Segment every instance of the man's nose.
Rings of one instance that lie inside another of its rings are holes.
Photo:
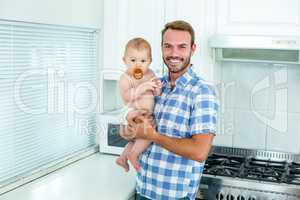
[[[172,49],[171,47],[170,55],[173,57],[175,57],[179,55],[179,53],[178,48],[174,47]]]

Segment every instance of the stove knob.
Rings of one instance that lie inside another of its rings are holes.
[[[227,194],[226,199],[227,200],[235,200],[234,196],[231,194]]]
[[[224,200],[224,194],[221,192],[219,192],[216,196],[216,200]]]
[[[251,196],[247,199],[250,200],[256,200],[256,197],[252,196]]]
[[[246,200],[246,199],[243,195],[239,195],[237,198],[237,200]]]

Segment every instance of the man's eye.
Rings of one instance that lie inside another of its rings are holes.
[[[134,62],[135,62],[135,59],[132,59],[129,61]]]
[[[145,63],[147,61],[145,60],[141,60],[142,63]]]

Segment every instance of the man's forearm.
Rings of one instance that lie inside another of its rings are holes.
[[[205,161],[210,150],[214,136],[215,135],[211,133],[205,134],[196,134],[189,138],[177,138],[166,136],[156,132],[155,128],[151,125],[150,121],[143,118],[140,118],[143,123],[136,123],[132,122],[131,125],[127,126],[126,134],[132,138],[137,138],[149,140],[155,143],[160,145],[164,148],[174,153],[187,158],[200,162]]]
[[[154,133],[152,138],[150,138],[153,142],[158,144],[165,148],[174,153],[193,160],[201,162],[205,160],[207,160],[206,159],[211,147],[214,135],[215,134],[208,133],[210,134],[201,134],[195,135],[191,138],[176,138],[170,137],[156,133]]]

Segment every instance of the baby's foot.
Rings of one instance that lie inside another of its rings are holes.
[[[127,157],[127,158],[135,169],[137,170],[135,171],[140,171],[140,166],[138,162],[138,155],[134,153],[130,153]]]
[[[119,156],[116,160],[116,164],[117,164],[125,169],[126,172],[130,171],[129,170],[129,165],[126,158],[120,157]]]

